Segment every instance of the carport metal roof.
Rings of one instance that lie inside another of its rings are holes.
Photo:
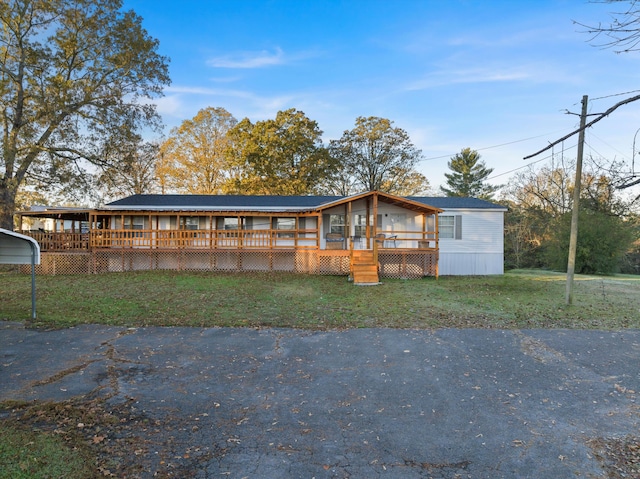
[[[34,264],[40,264],[40,248],[38,242],[32,238],[15,232],[0,228],[0,264],[32,264],[32,260],[36,260]]]
[[[30,237],[8,230],[0,228],[0,264],[30,264],[32,277],[32,319],[36,319],[35,290],[35,265],[40,263],[40,248],[36,240]]]

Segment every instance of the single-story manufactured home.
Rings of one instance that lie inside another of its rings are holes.
[[[315,274],[344,274],[361,283],[376,283],[380,277],[411,278],[444,275],[490,275],[503,273],[503,217],[507,208],[481,199],[448,197],[402,197],[373,191],[350,196],[143,195],[133,195],[94,209],[40,207],[19,213],[19,224],[30,223],[30,227],[20,231],[37,239],[43,254],[39,273],[55,274],[164,269],[222,271],[287,271]]]

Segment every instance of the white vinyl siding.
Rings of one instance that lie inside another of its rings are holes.
[[[454,218],[454,237],[444,238],[440,236],[439,246],[440,250],[439,263],[439,275],[488,275],[504,273],[504,253],[503,224],[504,212],[499,210],[448,210],[440,219],[447,216]],[[455,226],[456,221],[460,221],[460,239],[454,239],[457,232]]]
[[[460,275],[464,276],[471,275],[499,275],[504,274],[504,266],[503,268],[504,256],[502,253],[444,253],[441,251],[439,257],[439,274],[443,276],[453,276]]]

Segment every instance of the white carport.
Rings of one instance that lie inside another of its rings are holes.
[[[35,265],[40,263],[40,247],[36,240],[30,237],[8,230],[0,228],[0,264],[30,264],[32,277],[32,319],[36,320],[35,281]]]

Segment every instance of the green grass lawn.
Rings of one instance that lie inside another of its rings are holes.
[[[37,276],[37,320],[32,326],[57,328],[89,323],[128,326],[173,326],[284,327],[322,329],[375,327],[408,328],[476,327],[481,328],[596,328],[611,329],[640,327],[640,276],[576,276],[573,306],[565,306],[565,274],[539,271],[516,270],[501,276],[424,278],[420,280],[384,280],[381,285],[360,287],[348,282],[346,277],[284,274],[229,274],[158,272],[117,273],[97,275]],[[0,274],[0,320],[24,321],[31,315],[30,276],[6,272]]]
[[[99,477],[93,464],[92,456],[84,447],[71,444],[55,433],[32,430],[11,424],[0,423],[0,479],[86,479]]]

